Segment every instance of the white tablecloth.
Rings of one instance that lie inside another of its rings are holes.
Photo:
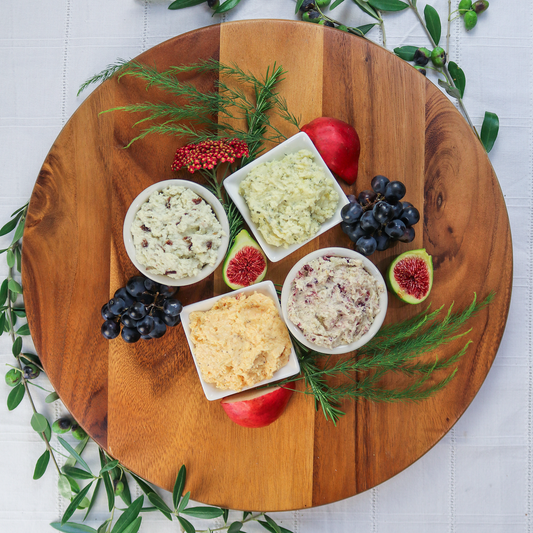
[[[485,109],[500,115],[500,135],[490,156],[505,197],[513,232],[514,250],[513,297],[506,331],[493,367],[471,406],[447,436],[410,468],[372,490],[337,503],[313,509],[274,514],[281,524],[295,532],[422,533],[512,533],[533,532],[533,380],[531,291],[533,279],[532,258],[533,59],[533,2],[492,0],[489,10],[480,16],[478,26],[467,35],[460,20],[452,23],[451,56],[468,76],[465,103],[475,124],[480,127]],[[205,4],[180,11],[167,11],[170,0],[36,0],[0,1],[0,225],[29,198],[43,160],[62,127],[87,95],[75,96],[80,83],[118,58],[129,58],[173,36],[220,21],[253,18],[295,19],[293,0],[244,0],[224,17],[213,16]],[[31,411],[27,401],[11,413],[4,402],[10,389],[0,380],[0,532],[5,533],[39,533],[52,530],[47,524],[59,518],[68,504],[57,492],[57,473],[51,468],[40,481],[32,481],[34,464],[45,447],[30,426]],[[423,33],[412,12],[385,14],[388,48],[409,44],[428,45]],[[178,525],[154,513],[145,515],[141,531],[159,533],[178,530]],[[371,21],[348,0],[334,11],[337,18],[356,26]],[[96,528],[108,515],[103,497],[87,523]],[[5,334],[0,340],[0,363],[12,364],[11,343]],[[61,413],[59,405],[45,406],[43,393],[36,391],[36,400],[51,420]],[[448,0],[432,0],[431,4],[446,17]],[[380,30],[372,30],[371,39],[380,40]],[[0,238],[0,249],[10,244],[7,238]],[[0,271],[5,276],[5,262],[2,256]],[[455,10],[459,0],[451,0]]]

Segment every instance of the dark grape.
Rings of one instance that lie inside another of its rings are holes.
[[[113,313],[117,315],[121,314],[126,308],[126,306],[125,301],[121,298],[114,298],[109,301],[108,305],[108,309]]]
[[[150,316],[147,315],[137,323],[137,329],[141,335],[149,335],[153,329],[154,327],[154,318]]]
[[[403,243],[409,243],[413,241],[415,236],[415,232],[414,228],[410,227],[407,227],[404,232],[402,236],[398,238],[399,241]]]
[[[388,203],[384,201],[380,201],[374,205],[372,212],[375,220],[381,224],[385,224],[392,219],[393,210],[392,206]]]
[[[148,278],[144,280],[144,285],[146,290],[151,293],[158,293],[161,286],[160,284]]]
[[[154,326],[153,330],[149,334],[151,338],[159,338],[163,336],[165,334],[166,330],[166,324],[159,318],[155,317],[154,320]]]
[[[365,207],[365,206],[369,205],[376,200],[377,196],[377,194],[373,191],[365,190],[360,193],[358,197],[358,201],[361,206]]]
[[[419,212],[416,208],[411,206],[404,209],[402,214],[401,219],[405,224],[407,226],[412,226],[416,224],[420,220],[420,216]]]
[[[371,236],[368,237],[364,236],[359,239],[356,244],[355,250],[365,256],[368,256],[374,253],[377,247],[377,243],[375,238]]]
[[[139,320],[143,318],[147,313],[147,311],[145,305],[141,302],[136,302],[136,303],[132,305],[128,311],[129,316],[133,319],[135,320]]]
[[[124,327],[122,330],[121,335],[124,341],[128,343],[133,343],[137,342],[140,338],[141,334],[139,332],[136,328],[130,328]]]
[[[392,219],[400,219],[403,211],[403,207],[402,202],[395,202],[390,204],[392,206],[393,210],[393,214]]]
[[[138,297],[145,289],[144,282],[146,278],[143,276],[134,276],[128,280],[126,285],[126,289],[130,294],[130,295],[134,297]]]
[[[393,239],[397,239],[402,236],[406,228],[406,227],[403,221],[396,219],[390,222],[386,225],[384,230],[387,235]]]
[[[362,229],[369,233],[376,230],[380,228],[381,224],[374,218],[372,211],[366,211],[362,216],[360,220],[360,224]]]
[[[119,335],[120,331],[120,325],[116,322],[112,320],[106,320],[101,327],[101,332],[104,337],[108,339],[114,339]]]
[[[144,340],[151,340],[153,339],[149,334],[147,335],[141,335],[141,337],[140,338]]]
[[[343,232],[346,234],[353,228],[355,227],[355,224],[349,224],[343,221],[341,221],[340,226]]]
[[[401,202],[403,209],[405,209],[409,207],[413,207],[413,203],[412,205],[411,203],[407,201],[403,201]]]
[[[347,195],[347,198],[350,203],[354,203],[357,202],[357,199],[355,195]]]
[[[124,326],[133,328],[137,326],[137,324],[138,320],[134,320],[128,313],[125,313],[121,315],[121,321]]]
[[[177,292],[179,291],[179,287],[165,285],[161,285],[159,290],[160,294],[160,295],[167,296],[171,296]]]
[[[389,179],[384,176],[380,175],[378,175],[373,178],[371,182],[371,186],[374,191],[379,194],[383,194],[384,195],[386,187],[389,183]]]
[[[357,223],[351,227],[346,233],[346,234],[353,243],[357,242],[357,240],[363,236],[367,236],[368,232],[361,228],[361,227],[360,223]]]
[[[180,323],[181,321],[181,317],[180,315],[174,316],[163,314],[162,321],[168,326],[173,327]]]
[[[405,196],[406,192],[406,187],[402,182],[398,181],[394,181],[389,183],[386,187],[384,195],[388,202],[397,202],[401,200]]]
[[[381,233],[375,237],[377,245],[377,250],[379,251],[383,251],[389,248],[392,243],[392,241],[388,235],[384,233]]]
[[[183,308],[182,303],[177,300],[172,299],[168,299],[164,301],[163,306],[163,310],[165,314],[172,316],[176,316],[180,314]]]
[[[147,292],[143,292],[138,296],[137,297],[138,302],[140,302],[146,305],[149,305],[155,302],[155,294]]]
[[[126,289],[127,288],[123,287],[115,291],[114,298],[122,298],[124,301],[127,308],[129,308],[135,301],[135,300]]]
[[[110,311],[107,303],[102,307],[101,311],[102,319],[103,317],[105,321],[106,320],[114,318],[116,315]]]
[[[363,208],[357,203],[349,203],[344,206],[341,210],[341,219],[347,223],[352,224],[358,221],[361,217],[363,213]]]

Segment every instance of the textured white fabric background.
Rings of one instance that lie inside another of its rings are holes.
[[[532,214],[533,68],[531,52],[533,41],[533,3],[527,0],[491,0],[490,9],[480,17],[478,26],[468,35],[459,20],[452,24],[451,57],[464,69],[467,79],[465,102],[475,124],[480,126],[485,109],[496,112],[500,118],[500,136],[490,156],[504,192],[512,228],[514,245],[513,299],[506,331],[493,367],[475,400],[448,435],[410,468],[376,488],[352,498],[323,507],[274,515],[284,526],[297,532],[420,533],[533,533],[533,384],[531,295],[532,283]],[[118,58],[129,58],[175,35],[220,21],[204,4],[181,11],[167,11],[170,0],[36,0],[0,1],[0,225],[29,198],[37,175],[48,150],[64,124],[87,95],[76,97],[77,88],[84,80]],[[47,524],[59,518],[68,504],[57,494],[57,475],[51,467],[40,481],[32,481],[33,468],[44,447],[38,435],[30,427],[31,410],[26,400],[15,412],[7,411],[5,400],[10,389],[0,380],[0,533],[31,533],[53,531]],[[222,19],[273,18],[295,19],[293,0],[245,0]],[[412,12],[385,15],[388,49],[404,44],[427,45],[424,35]],[[338,19],[357,25],[371,21],[348,0],[334,11]],[[160,515],[148,514],[140,531],[163,533],[180,529]],[[0,364],[12,363],[11,343],[5,334],[0,340]],[[96,528],[108,515],[102,498],[87,523]],[[53,420],[60,414],[60,406],[44,406],[45,393],[35,391],[36,401]],[[448,0],[431,0],[444,19]],[[370,37],[379,41],[381,33],[374,29]],[[10,244],[5,238],[0,238],[0,249]],[[2,257],[0,275],[7,273]],[[247,490],[245,481],[234,490]],[[459,0],[451,0],[454,10]]]

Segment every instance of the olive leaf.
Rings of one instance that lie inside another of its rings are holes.
[[[184,518],[178,515],[178,519],[181,525],[185,531],[187,533],[195,533],[196,530],[192,524]]]
[[[84,470],[71,466],[64,466],[63,465],[62,470],[64,474],[71,477],[75,479],[93,479],[94,477],[93,475]]]
[[[25,224],[25,219],[26,218],[22,217],[18,225],[13,238],[12,242],[14,243],[16,242],[22,238]]]
[[[92,474],[92,473],[89,467],[83,458],[74,450],[70,444],[66,442],[63,438],[59,437],[58,436],[58,440],[61,444],[82,467],[88,472]]]
[[[335,2],[330,6],[330,10],[332,10],[339,5],[345,1],[343,0],[335,0]],[[302,0],[302,4],[303,2],[303,0]]]
[[[214,507],[201,506],[203,507],[194,507],[188,508],[183,510],[182,513],[196,518],[210,519],[217,518],[223,515],[223,509]]]
[[[0,287],[0,305],[4,305],[7,299],[8,291],[8,281],[6,278],[2,283]]]
[[[207,0],[175,0],[175,1],[171,3],[168,7],[168,9],[172,10],[183,9],[183,8],[195,6],[205,2]]]
[[[237,533],[242,530],[243,524],[243,523],[238,521],[234,521],[229,527],[227,531],[227,533]]]
[[[270,521],[268,522],[262,521],[258,521],[262,526],[262,527],[266,529],[271,533],[293,533],[292,531],[278,525],[271,519],[269,518],[265,515],[265,517]]]
[[[29,325],[27,324],[25,324],[19,328],[16,332],[19,335],[23,336],[30,335]]]
[[[398,47],[394,49],[394,53],[399,57],[407,61],[413,61],[415,52],[420,47],[405,45],[407,46]]]
[[[7,252],[6,257],[6,261],[9,268],[12,268],[15,264],[15,256],[12,250],[13,249],[8,249]]]
[[[7,401],[7,406],[10,411],[14,410],[21,402],[25,394],[25,388],[23,384],[19,383],[12,389],[8,396]]]
[[[94,505],[96,501],[99,490],[102,482],[102,481],[101,478],[97,479],[95,487],[88,507],[85,515],[84,520],[87,518]]]
[[[368,0],[368,4],[374,8],[378,10],[383,11],[394,12],[403,10],[409,7],[408,4],[399,0]]]
[[[247,519],[246,518],[252,514],[251,512],[247,511],[243,511],[243,517],[242,519],[243,521]]]
[[[89,438],[87,435],[76,447],[75,450],[78,455],[81,455],[85,448],[88,442]],[[77,460],[75,457],[71,456],[65,462],[65,466],[75,466]]]
[[[191,492],[189,490],[183,497],[177,509],[177,512],[180,513],[185,509],[189,502]]]
[[[461,94],[459,90],[446,82],[440,79],[438,81],[439,86],[443,87],[449,95],[453,97],[458,99],[461,98]]]
[[[59,492],[64,498],[69,499],[72,497],[73,493],[71,485],[68,478],[64,475],[60,475],[59,477],[58,484],[58,490]]]
[[[53,392],[46,396],[45,401],[47,403],[52,403],[60,398],[56,392]]]
[[[223,509],[223,519],[225,524],[226,524],[229,516],[229,509]]]
[[[155,490],[146,483],[146,482],[136,475],[130,472],[132,476],[135,480],[143,492],[148,496],[153,493],[155,493]]]
[[[349,28],[350,31],[354,31],[355,32],[361,36],[365,36],[373,27],[377,25],[377,23],[371,23],[373,24],[368,24],[360,26],[353,28]]]
[[[367,1],[363,0],[353,0],[354,3],[362,10],[377,20],[381,20],[381,18],[377,12],[369,5]]]
[[[47,425],[44,431],[44,434],[46,438],[46,440],[50,441],[52,436],[51,427],[49,423],[47,423]],[[39,435],[44,442],[45,439],[42,433],[39,433]]]
[[[8,282],[8,286],[9,290],[13,293],[20,294],[23,292],[22,289],[21,285],[19,283],[12,279],[11,278]]]
[[[129,526],[127,526],[123,533],[136,533],[139,531],[142,520],[142,518],[141,517],[137,517]]]
[[[42,433],[45,431],[48,424],[48,421],[45,416],[39,413],[34,413],[31,419],[31,425],[34,430],[38,433]]]
[[[174,508],[177,509],[182,495],[185,484],[186,476],[186,469],[185,465],[182,465],[178,473],[175,484],[173,490],[173,500]]]
[[[91,487],[93,482],[91,482],[78,493],[74,498],[66,510],[62,518],[61,523],[63,526],[73,514],[85,497]]]
[[[431,5],[427,4],[424,10],[424,15],[426,23],[427,28],[436,45],[438,45],[440,40],[441,34],[441,23],[440,18],[437,11]]]
[[[491,151],[498,135],[499,127],[499,119],[497,115],[493,113],[489,112],[485,112],[485,114],[482,126],[480,138],[487,153]]]
[[[295,8],[295,14],[297,14],[301,7],[304,1],[305,0],[297,0]],[[344,0],[340,0],[341,2]]]
[[[96,533],[98,531],[91,527],[84,524],[80,524],[72,522],[66,522],[64,525],[60,522],[55,522],[50,524],[53,528],[59,531],[66,533]]]
[[[20,358],[23,362],[25,361],[28,363],[32,363],[38,365],[38,366],[42,366],[41,362],[38,356],[34,354],[28,353],[22,353],[20,354]]]
[[[227,0],[222,4],[221,4],[214,10],[213,14],[217,14],[226,12],[237,6],[240,2],[242,0]]]
[[[3,236],[9,233],[14,230],[19,220],[22,215],[22,210],[21,212],[17,214],[14,218],[5,224],[0,230],[0,236]]]
[[[21,352],[22,346],[22,342],[23,342],[21,337],[17,337],[14,342],[12,346],[12,352],[15,357],[17,357]]]
[[[115,468],[119,463],[119,461],[117,460],[113,460],[101,468],[100,473],[107,472]]]
[[[123,533],[130,524],[136,520],[139,514],[143,504],[144,497],[140,496],[124,511],[116,523],[110,533]]]
[[[110,477],[109,472],[105,471],[101,473],[104,484],[106,491],[108,502],[108,508],[111,513],[114,506],[115,496],[112,483]],[[99,452],[101,467],[103,468],[106,464],[105,456],[102,450],[99,447]]]
[[[48,448],[39,458],[36,464],[33,477],[34,480],[40,479],[45,473],[49,463],[50,457],[50,453]]]
[[[465,75],[463,71],[455,62],[451,61],[448,65],[448,69],[456,87],[460,93],[460,97],[463,98],[466,85],[466,79]]]
[[[155,491],[148,494],[148,498],[153,505],[159,509],[162,513],[164,515],[170,520],[172,520],[171,514],[172,512],[171,510],[159,495]]]
[[[22,257],[20,247],[17,246],[15,249],[16,261],[16,267],[18,272],[20,273],[21,271],[21,267]]]

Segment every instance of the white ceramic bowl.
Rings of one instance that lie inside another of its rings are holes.
[[[209,191],[204,187],[192,181],[177,179],[172,179],[156,183],[142,191],[135,199],[129,208],[125,217],[123,229],[123,237],[126,251],[130,259],[138,270],[147,277],[159,283],[171,286],[184,286],[193,284],[198,282],[209,276],[220,264],[224,258],[228,247],[230,232],[228,218],[222,205],[218,199]],[[188,188],[192,190],[206,201],[212,208],[226,235],[222,240],[221,245],[218,250],[216,263],[212,266],[204,266],[196,276],[179,279],[175,279],[168,276],[153,274],[137,261],[133,240],[130,229],[137,212],[153,192],[167,188],[170,186],[180,186]]]
[[[181,313],[181,321],[199,377],[203,390],[207,399],[211,401],[223,398],[237,393],[239,391],[217,389],[214,384],[206,383],[202,377],[194,353],[194,346],[190,338],[190,314],[195,311],[209,311],[219,299],[226,297],[235,297],[238,293],[252,294],[256,292],[263,294],[271,298],[274,302],[281,316],[281,310],[274,284],[270,281],[264,281],[251,286],[189,305],[184,307]],[[276,381],[290,377],[299,373],[300,369],[297,357],[291,342],[291,352],[288,364],[284,366],[274,373],[272,378],[267,380],[262,381],[253,386],[244,388],[243,390],[249,390]]]
[[[342,354],[351,352],[360,348],[374,337],[381,327],[386,316],[388,301],[388,297],[385,282],[381,274],[375,265],[366,257],[350,249],[338,247],[332,247],[317,250],[307,255],[295,264],[288,274],[283,285],[281,300],[282,311],[288,328],[292,335],[300,342],[304,345],[321,353],[330,354]],[[361,260],[366,270],[372,274],[382,284],[384,289],[380,296],[379,304],[380,310],[374,320],[369,331],[358,340],[348,345],[343,345],[333,348],[328,348],[316,345],[308,340],[297,326],[291,322],[288,317],[287,306],[293,280],[304,265],[315,259],[325,256],[335,256],[352,258]]]
[[[224,180],[224,186],[227,192],[241,213],[267,257],[274,262],[279,261],[292,253],[308,242],[341,222],[341,217],[340,213],[343,206],[348,203],[348,199],[335,178],[325,163],[309,137],[306,133],[300,132],[280,144],[232,174]],[[332,217],[321,224],[318,233],[302,243],[291,245],[287,248],[270,245],[265,240],[259,231],[256,224],[251,219],[249,209],[244,199],[238,192],[240,184],[252,169],[260,164],[282,158],[289,153],[296,152],[303,149],[309,150],[314,156],[315,162],[333,182],[335,190],[339,193],[339,200],[336,211]]]

